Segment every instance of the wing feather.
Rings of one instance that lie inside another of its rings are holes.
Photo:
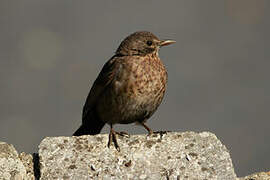
[[[83,122],[88,113],[92,111],[92,110],[95,106],[97,101],[104,92],[106,88],[110,85],[117,75],[119,71],[116,61],[120,58],[116,56],[113,56],[103,67],[97,78],[94,83],[88,95],[85,103],[83,109],[83,114],[82,116]]]

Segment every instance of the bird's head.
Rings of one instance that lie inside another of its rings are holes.
[[[116,52],[116,54],[123,55],[136,55],[143,56],[152,53],[157,52],[161,46],[164,46],[169,45],[173,43],[175,43],[175,41],[171,40],[159,40],[153,33],[145,31],[140,31],[132,34],[125,38],[121,43]]]

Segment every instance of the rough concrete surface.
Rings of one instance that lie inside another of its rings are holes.
[[[161,136],[157,134],[151,136],[143,135],[133,135],[129,138],[118,136],[118,142],[122,151],[118,152],[113,146],[107,149],[108,135],[104,134],[93,136],[69,137],[48,137],[43,140],[39,146],[40,167],[41,179],[100,179],[150,179],[216,179],[225,180],[236,179],[231,159],[228,151],[224,145],[218,140],[214,134],[207,132],[197,133],[189,132],[183,133],[168,133]]]
[[[270,180],[270,171],[268,172],[263,172],[255,173],[251,175],[245,177],[239,178],[237,179],[240,180]]]
[[[0,142],[0,179],[3,180],[19,180],[26,179],[26,170],[24,166],[19,157],[17,152],[13,146],[14,145],[10,145],[4,142]]]
[[[23,153],[20,153],[19,157],[24,166],[26,170],[26,176],[27,178],[25,179],[30,180],[35,180],[34,169],[33,156],[30,154],[26,154],[25,152],[21,152]]]
[[[183,133],[169,133],[162,136],[156,135],[149,137],[145,135],[135,135],[128,138],[119,137],[119,143],[121,148],[120,152],[116,151],[112,146],[110,150],[106,147],[108,135],[87,136],[77,137],[49,137],[44,139],[40,145],[39,154],[27,154],[23,152],[19,155],[13,146],[4,142],[0,142],[0,180],[18,180],[51,179],[120,179],[178,179],[220,179],[224,180],[236,179],[231,160],[228,151],[214,135],[208,132],[199,133],[189,132]],[[237,180],[270,180],[270,171],[257,173],[241,178],[237,178]]]

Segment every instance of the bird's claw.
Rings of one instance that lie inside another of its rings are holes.
[[[120,136],[129,138],[130,136],[127,132],[121,131],[122,132],[117,132],[115,131],[116,134]]]
[[[167,132],[172,132],[170,131],[153,131],[147,135],[150,136],[154,134],[159,134],[160,135],[160,139],[162,139],[163,135],[169,133]]]
[[[117,142],[116,134],[117,134],[112,128],[109,135],[109,139],[107,147],[108,146],[109,149],[112,142],[113,142],[116,149],[116,150],[120,152],[120,148]]]

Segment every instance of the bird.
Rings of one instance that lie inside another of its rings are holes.
[[[158,55],[160,47],[166,46],[177,42],[169,39],[165,40],[160,40],[157,36],[150,32],[146,31],[137,31],[126,37],[120,44],[113,56],[106,62],[98,76],[94,82],[83,107],[82,118],[82,124],[72,136],[91,135],[99,134],[106,123],[110,126],[109,140],[107,145],[109,148],[112,142],[113,142],[116,149],[120,150],[117,140],[116,135],[125,135],[128,133],[122,132],[118,132],[113,129],[113,125],[118,124],[125,124],[136,123],[143,126],[147,130],[149,135],[153,134],[154,131],[146,125],[146,121],[150,118],[160,105],[164,96],[167,86],[168,75],[166,69]]]

